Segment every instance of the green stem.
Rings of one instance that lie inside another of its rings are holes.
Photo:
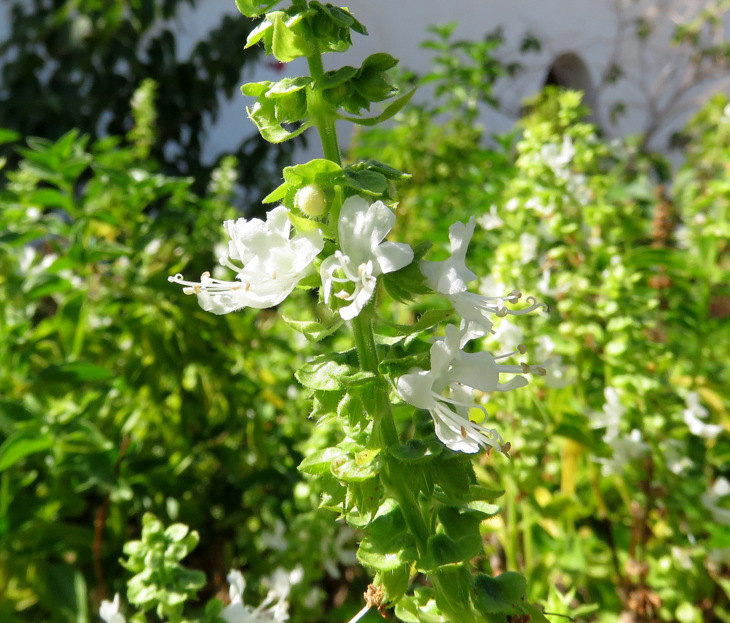
[[[507,522],[505,528],[505,553],[507,570],[514,571],[518,570],[517,555],[517,506],[516,502],[517,492],[517,486],[512,475],[508,474],[505,479],[505,506],[507,510]]]
[[[374,427],[372,442],[383,451],[386,458],[385,481],[399,503],[409,530],[416,537],[419,553],[424,554],[429,534],[428,524],[423,515],[406,476],[393,459],[387,456],[387,448],[400,442],[392,413],[387,386],[383,382],[375,384],[373,391],[373,409]],[[325,158],[341,165],[341,160],[335,125],[336,114],[316,88],[309,88],[307,92],[309,117],[319,132]],[[353,320],[351,324],[362,370],[378,374],[378,358],[372,326],[365,309],[361,314]],[[324,74],[321,55],[318,51],[307,58],[310,72],[315,87],[317,82]]]
[[[375,303],[371,303],[350,323],[353,333],[361,369],[379,376],[377,382],[373,383],[370,398],[368,402],[373,420],[373,430],[370,441],[371,447],[379,448],[385,458],[385,466],[381,473],[382,482],[397,501],[409,531],[415,537],[419,558],[425,555],[430,532],[428,517],[430,509],[420,507],[407,472],[401,463],[389,455],[388,448],[400,443],[393,415],[387,383],[379,374],[379,362],[375,338],[369,313]],[[338,116],[316,87],[324,74],[321,55],[318,50],[307,59],[313,83],[307,90],[307,108],[310,121],[317,128],[323,148],[324,158],[341,165],[341,159],[335,124]],[[432,574],[431,579],[438,594],[447,595],[455,590],[448,584],[459,583],[463,603],[453,605],[444,602],[440,605],[449,621],[463,623],[476,623],[478,619],[468,603],[471,586],[469,578],[455,577],[445,571]],[[295,0],[295,4],[306,4],[305,0]]]
[[[392,412],[390,398],[385,383],[378,383],[373,386],[372,403],[374,407],[372,415],[374,420],[372,440],[376,446],[381,448],[386,457],[386,465],[384,481],[398,502],[409,530],[416,537],[419,554],[424,555],[429,535],[428,524],[414,495],[406,474],[398,462],[387,454],[387,448],[400,443]],[[371,322],[367,316],[367,308],[352,321],[351,325],[355,339],[361,370],[378,373],[378,356]]]
[[[321,53],[318,51],[307,58],[310,74],[315,84],[307,90],[307,110],[312,122],[317,128],[323,148],[324,158],[341,165],[341,159],[335,123],[337,116],[330,105],[324,99],[320,91],[316,90],[316,84],[324,75]]]

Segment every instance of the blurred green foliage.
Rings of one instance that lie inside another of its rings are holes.
[[[213,165],[202,162],[201,151],[207,124],[216,120],[222,97],[240,96],[238,90],[242,73],[258,60],[260,49],[242,49],[254,22],[239,15],[228,15],[184,56],[171,26],[181,10],[196,6],[195,0],[35,0],[31,2],[8,0],[9,37],[0,43],[0,125],[24,136],[37,136],[56,140],[74,128],[94,139],[110,135],[123,136],[132,127],[131,96],[146,78],[154,80],[158,86],[156,105],[159,113],[155,128],[157,140],[150,148],[157,165],[164,174],[194,176],[196,192],[203,192]],[[242,165],[238,182],[258,195],[265,182],[277,176],[290,157],[291,147],[272,146],[247,130],[244,104],[241,100],[240,136],[251,135],[232,152]],[[12,150],[1,152],[16,164]]]
[[[26,147],[16,146],[22,158],[17,169],[8,171],[0,202],[0,619],[16,621],[93,621],[100,599],[120,591],[124,584],[117,561],[124,543],[137,534],[144,512],[192,526],[202,537],[192,564],[221,584],[231,566],[246,566],[262,576],[283,560],[277,551],[262,560],[251,544],[275,529],[277,517],[310,512],[300,532],[322,534],[322,515],[312,512],[311,490],[300,488],[301,503],[292,496],[302,478],[295,468],[302,458],[298,446],[311,427],[299,407],[292,371],[308,350],[292,343],[287,330],[273,312],[215,317],[201,310],[194,297],[183,297],[166,278],[176,271],[199,272],[213,263],[213,253],[222,236],[222,220],[238,216],[230,202],[239,163],[228,158],[213,175],[210,190],[203,198],[191,192],[192,179],[160,175],[156,161],[142,158],[144,142],[125,147],[114,136],[95,142],[73,130],[56,141],[29,139]],[[322,578],[333,556],[319,537],[312,540],[306,580]],[[304,292],[291,303],[298,310],[314,304]],[[18,136],[3,130],[0,139],[11,142]],[[134,136],[148,136],[140,126]]]
[[[399,240],[433,239],[432,260],[442,253],[450,224],[476,215],[479,223],[467,264],[490,277],[474,287],[494,296],[516,288],[547,301],[551,310],[540,319],[501,318],[491,339],[498,351],[526,342],[530,364],[549,359],[548,375],[518,392],[484,398],[491,425],[511,442],[512,460],[483,456],[472,464],[480,485],[490,492],[506,491],[503,512],[479,523],[484,558],[473,562],[493,574],[520,570],[529,580],[529,598],[543,603],[547,611],[585,621],[730,621],[730,541],[722,513],[729,499],[712,491],[730,472],[730,328],[730,243],[727,172],[730,159],[730,105],[723,95],[708,102],[687,127],[686,161],[678,170],[638,148],[640,137],[608,142],[584,118],[579,93],[549,89],[531,102],[518,128],[510,136],[490,136],[464,111],[483,66],[461,72],[435,71],[436,102],[406,110],[391,127],[361,133],[360,149],[414,176],[399,183]],[[257,582],[278,567],[304,572],[290,597],[292,621],[347,620],[359,607],[365,577],[355,564],[352,530],[332,529],[332,516],[314,508],[344,508],[335,476],[320,486],[295,469],[305,456],[310,469],[336,437],[330,423],[307,421],[308,406],[292,372],[319,351],[341,350],[338,333],[313,346],[280,321],[322,315],[309,291],[297,291],[280,309],[212,316],[166,281],[171,273],[197,274],[211,267],[223,220],[237,216],[230,203],[239,163],[222,161],[205,193],[193,193],[190,179],[160,174],[149,83],[141,93],[127,137],[94,140],[77,131],[18,144],[19,134],[0,130],[0,140],[17,149],[19,163],[5,168],[7,182],[0,192],[0,620],[61,622],[95,620],[99,601],[123,590],[130,576],[117,564],[126,542],[128,555],[159,538],[185,541],[170,567],[191,551],[195,538],[172,522],[188,525],[202,540],[182,563],[208,575],[201,602],[220,591],[229,568],[242,568],[252,580],[248,593],[266,594]],[[393,309],[395,317],[432,318],[444,301],[423,298]],[[409,574],[382,572],[387,590],[402,591]],[[434,43],[450,67],[448,30]],[[384,553],[375,551],[370,563],[383,564]],[[356,425],[356,405],[344,405]],[[204,609],[194,601],[192,619]],[[418,453],[416,443],[398,450]]]

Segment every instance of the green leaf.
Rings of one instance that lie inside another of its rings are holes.
[[[244,15],[248,17],[255,17],[264,13],[279,2],[281,0],[234,0],[239,11]]]
[[[313,342],[318,342],[337,331],[345,321],[340,320],[328,326],[316,321],[298,321],[287,317],[282,314],[282,319],[291,327],[305,336],[308,341]]]
[[[369,194],[379,196],[385,192],[388,186],[388,182],[384,175],[375,171],[370,171],[366,170],[360,171],[355,171],[351,170],[346,172],[347,179],[344,183],[348,186]]]
[[[293,198],[294,193],[303,186],[314,184],[327,188],[343,182],[342,168],[334,162],[324,159],[314,159],[306,163],[287,167],[283,171],[284,183],[263,199],[264,204],[282,200],[289,196]]]
[[[273,20],[273,32],[271,46],[271,52],[281,63],[286,63],[300,57],[307,57],[312,55],[314,51],[312,45],[303,34],[298,26],[303,16],[299,14],[284,20],[281,15],[276,15]]]
[[[315,159],[303,164],[285,167],[283,170],[283,176],[286,182],[295,186],[311,184],[317,184],[321,186],[327,186],[332,185],[333,181],[340,178],[343,169],[336,163],[326,159]]]
[[[35,415],[23,405],[19,403],[11,401],[0,400],[0,430],[7,436],[16,431],[19,424],[34,419]]]
[[[340,116],[340,118],[359,125],[369,126],[373,126],[392,117],[408,104],[415,93],[416,89],[414,89],[394,101],[385,108],[381,114],[375,117],[368,118],[364,118],[344,116]]]
[[[30,300],[35,300],[56,294],[68,292],[74,290],[73,284],[68,280],[53,274],[42,273],[28,280],[23,287],[26,297]]]
[[[296,377],[305,387],[316,390],[335,391],[342,388],[345,384],[345,378],[355,379],[355,385],[360,381],[363,374],[346,362],[347,353],[339,353],[331,355],[321,355],[314,358],[295,373]],[[373,373],[367,373],[371,378]]]
[[[362,529],[366,528],[372,521],[381,505],[383,493],[382,485],[379,478],[371,478],[361,482],[351,482],[347,484],[348,500],[355,505],[348,512],[346,516],[347,523],[353,528]]]
[[[444,504],[460,507],[470,500],[470,486],[473,482],[473,468],[467,457],[459,456],[433,463],[436,484],[440,485],[441,490],[434,493],[435,497]]]
[[[299,466],[298,469],[303,472],[314,475],[322,474],[330,471],[331,465],[334,460],[344,456],[346,454],[343,449],[336,447],[330,447],[325,449],[318,451],[304,459]]]
[[[526,579],[517,572],[505,572],[495,578],[484,574],[478,574],[474,580],[474,602],[476,607],[485,614],[492,614],[506,611],[516,606],[525,596],[527,585]]]
[[[50,366],[41,371],[38,378],[40,382],[54,382],[69,383],[103,381],[108,380],[112,376],[110,372],[104,368],[95,364],[82,362],[71,362],[67,363]]]
[[[357,74],[358,70],[351,66],[344,66],[339,69],[325,72],[321,78],[315,83],[315,89],[322,90],[334,88],[352,79]]]
[[[383,467],[384,461],[382,456],[378,454],[372,455],[372,450],[366,450],[355,455],[349,454],[334,459],[331,464],[330,469],[332,475],[339,480],[346,482],[362,482],[375,477]]]
[[[18,140],[21,138],[21,135],[14,131],[4,128],[0,128],[0,144],[4,144],[10,142]]]
[[[32,205],[40,205],[46,207],[61,208],[69,211],[73,211],[73,202],[67,194],[55,189],[47,188],[42,188],[34,191],[27,196],[27,202]]]
[[[400,461],[410,463],[418,463],[432,460],[443,452],[444,446],[434,438],[425,442],[419,439],[410,439],[404,444],[393,445],[388,448],[388,452],[395,458]]]
[[[36,453],[43,452],[55,446],[55,441],[52,436],[48,435],[34,434],[26,431],[22,431],[14,434],[7,438],[0,447],[0,473],[26,457]]]
[[[383,603],[387,605],[397,602],[404,596],[410,583],[410,566],[404,565],[393,570],[384,572],[377,573],[373,584],[382,588],[383,592]]]
[[[414,538],[408,531],[400,509],[394,501],[390,500],[383,505],[377,517],[369,526],[370,533],[361,543],[357,553],[358,558],[362,564],[375,571],[388,572],[403,566],[410,566],[417,557],[417,552]]]
[[[394,329],[400,334],[407,335],[424,331],[445,321],[455,313],[453,309],[429,309],[422,314],[414,324],[408,325],[397,324],[382,320],[386,325]]]
[[[471,543],[466,546],[457,542],[445,534],[437,534],[430,536],[427,545],[426,555],[418,561],[418,569],[427,573],[446,565],[459,563],[472,558],[480,552],[481,548],[481,540],[479,539],[476,549]]]
[[[444,623],[447,621],[440,612],[435,602],[433,589],[426,587],[417,587],[412,596],[406,596],[400,599],[395,607],[395,614],[397,618],[405,623]]]
[[[504,490],[492,490],[479,485],[472,485],[470,488],[470,498],[474,501],[489,501],[503,496],[505,492]]]

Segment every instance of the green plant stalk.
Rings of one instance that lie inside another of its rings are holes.
[[[517,541],[518,537],[517,524],[517,507],[516,503],[517,491],[517,486],[512,474],[507,474],[505,481],[505,505],[507,509],[507,521],[505,529],[505,542],[504,542],[507,570],[518,571],[517,552]]]
[[[409,530],[415,538],[419,557],[425,555],[427,543],[430,536],[428,510],[422,509],[412,491],[412,485],[396,460],[388,455],[387,448],[400,443],[393,416],[387,384],[380,378],[373,385],[374,422],[371,443],[382,450],[387,462],[381,476],[385,485],[398,502]],[[307,91],[308,111],[311,123],[317,128],[323,148],[324,158],[341,165],[341,159],[335,124],[336,116],[316,88],[310,87]],[[374,334],[369,314],[373,302],[349,323],[353,332],[361,370],[378,374],[379,362]],[[472,609],[465,610],[460,607],[450,613],[447,604],[443,614],[454,623],[477,623],[478,619]],[[321,55],[318,51],[307,58],[311,77],[315,86],[324,73]],[[438,593],[448,594],[450,589],[441,589],[442,581],[437,571],[429,577]],[[459,577],[462,594],[470,594],[471,583]],[[305,0],[294,0],[294,5],[306,5]]]
[[[398,501],[409,529],[416,539],[419,553],[424,554],[429,534],[428,525],[401,469],[393,468],[394,459],[388,457],[386,469],[385,480],[389,488]],[[309,114],[313,124],[317,128],[323,147],[324,157],[340,165],[341,161],[335,124],[336,117],[333,113],[330,106],[314,88],[310,88],[307,93]],[[384,383],[376,383],[373,390],[373,399],[375,404],[373,441],[387,457],[387,448],[400,442],[393,417],[387,387]],[[361,370],[378,374],[378,361],[375,339],[366,308],[351,324],[357,349]],[[320,52],[316,53],[306,59],[315,85],[324,73]]]
[[[398,501],[406,523],[417,541],[417,547],[420,555],[425,554],[429,533],[428,524],[411,489],[404,472],[395,465],[396,461],[386,453],[388,448],[399,443],[397,431],[393,417],[386,383],[376,383],[373,388],[373,400],[375,407],[372,440],[383,452],[386,462],[384,481]],[[367,315],[367,308],[351,322],[357,349],[361,370],[378,374],[378,356],[371,322]]]

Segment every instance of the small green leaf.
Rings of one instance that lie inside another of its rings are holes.
[[[332,89],[352,79],[357,74],[358,70],[351,66],[343,66],[341,69],[335,70],[325,72],[321,78],[315,83],[315,88],[319,90]]]
[[[416,89],[414,89],[394,101],[386,107],[380,115],[370,118],[363,118],[343,116],[339,117],[341,118],[359,125],[369,126],[373,126],[392,117],[408,104],[415,93]]]
[[[53,437],[48,435],[35,434],[25,431],[11,435],[0,446],[0,473],[26,457],[36,453],[43,452],[53,447],[55,444]]]
[[[492,490],[479,485],[472,485],[470,488],[470,498],[474,501],[490,501],[498,498],[504,495],[505,491],[503,490]]]
[[[429,440],[425,442],[419,439],[410,439],[404,444],[400,444],[388,447],[388,452],[395,458],[400,461],[410,463],[418,463],[432,460],[439,455],[443,451],[444,447],[441,443],[435,440]]]
[[[400,509],[394,502],[388,501],[381,508],[379,514],[369,527],[370,533],[361,543],[357,553],[358,559],[366,566],[376,571],[389,572],[404,566],[410,566],[416,558],[417,554],[414,538],[408,531]]]
[[[527,585],[526,579],[517,572],[505,572],[495,578],[484,574],[478,574],[474,580],[474,603],[478,609],[487,614],[492,614],[506,611],[517,605],[525,596]]]
[[[0,128],[0,144],[2,144],[18,140],[21,138],[21,135],[14,131],[4,128]]]
[[[95,364],[82,362],[70,362],[67,363],[50,366],[41,371],[38,378],[40,382],[58,382],[65,383],[88,382],[101,381],[108,380],[112,375],[109,371],[102,367]]]
[[[345,184],[360,191],[373,195],[380,196],[385,192],[388,186],[388,182],[384,175],[375,171],[364,170],[360,171],[353,171],[351,170],[346,172],[347,178]]]
[[[418,569],[427,572],[431,572],[445,565],[453,564],[461,562],[467,558],[454,540],[444,534],[435,534],[428,538],[426,555],[418,561]],[[472,553],[469,557],[473,557]]]
[[[325,449],[318,451],[304,459],[299,466],[298,469],[303,472],[314,475],[322,474],[330,471],[330,468],[333,461],[342,457],[347,453],[339,447],[330,447]]]
[[[313,321],[300,321],[294,320],[282,315],[282,319],[291,327],[305,336],[308,341],[313,342],[318,342],[337,331],[342,325],[344,321],[335,322],[331,325],[327,326],[319,322]]]
[[[333,476],[339,480],[346,482],[362,482],[375,477],[383,467],[384,462],[382,456],[378,455],[374,456],[371,460],[363,463],[359,462],[360,454],[353,456],[349,454],[340,457],[333,460],[331,464],[330,470]]]
[[[239,11],[244,15],[248,17],[255,17],[264,13],[279,2],[281,0],[234,0]]]
[[[313,54],[314,50],[311,44],[303,34],[298,26],[303,16],[300,14],[293,16],[286,20],[280,15],[276,15],[273,20],[273,32],[271,46],[271,52],[281,63],[286,63],[300,57],[307,57]]]
[[[382,588],[383,592],[383,604],[391,604],[396,602],[404,596],[410,583],[410,567],[406,565],[390,571],[377,573],[373,584]]]
[[[400,599],[396,605],[395,610],[395,614],[397,618],[405,623],[445,623],[446,619],[442,616],[435,602],[433,589],[426,587],[417,587],[412,596],[408,595]]]
[[[329,355],[321,355],[314,358],[295,373],[296,377],[305,387],[316,390],[335,391],[345,386],[344,378],[355,379],[354,384],[361,380],[362,373],[353,366],[347,363],[347,352]]]

